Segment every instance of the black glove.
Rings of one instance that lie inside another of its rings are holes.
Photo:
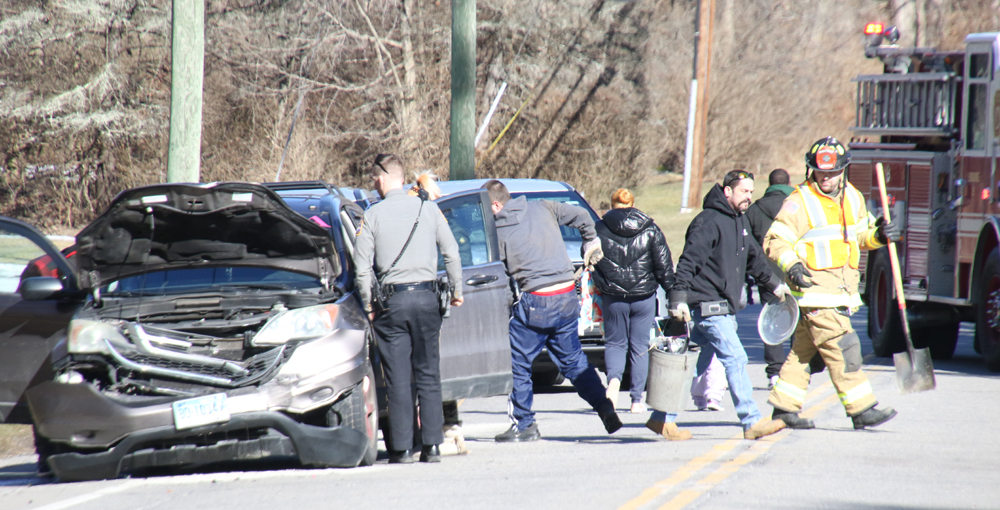
[[[803,288],[808,288],[814,286],[807,278],[813,276],[800,261],[792,266],[786,273],[789,279],[796,287]]]
[[[899,226],[894,222],[885,222],[884,218],[879,218],[876,222],[878,239],[881,243],[886,244],[889,242],[898,242],[901,237],[901,232]]]
[[[772,304],[780,301],[780,298],[768,289],[762,286],[758,286],[759,295],[762,302],[766,304]]]

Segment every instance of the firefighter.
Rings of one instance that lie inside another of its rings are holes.
[[[818,351],[828,367],[831,379],[855,429],[877,426],[897,415],[892,408],[876,409],[877,401],[867,378],[861,369],[862,361],[860,341],[850,322],[850,317],[863,304],[858,291],[860,249],[873,250],[899,239],[900,233],[895,223],[876,222],[866,209],[864,196],[847,181],[844,171],[850,159],[850,152],[832,136],[814,142],[805,157],[807,169],[806,180],[786,198],[764,240],[763,247],[766,255],[780,266],[798,302],[801,314],[790,352],[779,373],[779,378],[770,393],[769,401],[774,407],[772,418],[784,421],[789,428],[806,429],[815,427],[812,420],[800,417],[810,379],[809,362]]]

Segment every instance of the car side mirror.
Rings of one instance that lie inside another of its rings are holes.
[[[18,291],[25,300],[40,300],[51,299],[56,297],[65,290],[63,283],[59,278],[53,277],[30,277],[23,280],[20,284]]]

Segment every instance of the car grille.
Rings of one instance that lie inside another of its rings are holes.
[[[174,360],[143,354],[135,351],[119,349],[109,342],[107,344],[112,352],[112,356],[123,369],[179,380],[231,388],[253,384],[271,376],[282,363],[290,356],[291,350],[284,346],[270,350],[252,357],[240,364],[248,373],[237,376],[224,368],[183,361]]]

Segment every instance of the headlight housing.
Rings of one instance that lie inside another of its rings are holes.
[[[68,353],[109,353],[104,340],[119,344],[130,344],[116,325],[105,322],[91,320],[78,319],[70,321],[68,339]]]
[[[322,337],[331,333],[337,329],[338,306],[334,304],[328,304],[303,308],[281,312],[265,324],[252,339],[250,343],[254,346],[273,346],[282,345],[290,341],[310,340]]]

